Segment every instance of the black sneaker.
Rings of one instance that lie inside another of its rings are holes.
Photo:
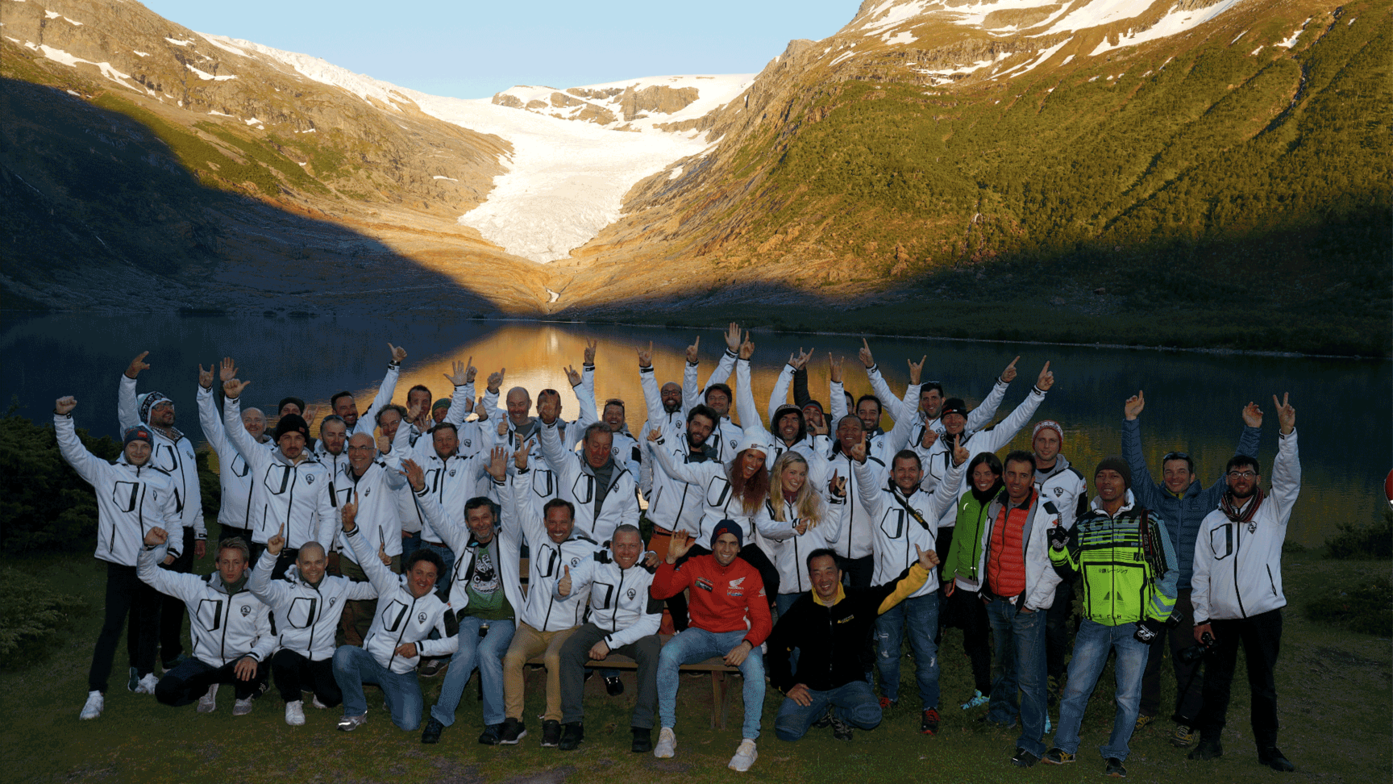
[[[1014,754],[1011,758],[1011,763],[1017,767],[1028,768],[1033,766],[1039,761],[1039,757],[1021,747],[1017,747]]]
[[[428,723],[423,731],[421,738],[422,744],[434,744],[439,742],[444,726],[439,720],[432,718]]]
[[[833,710],[829,709],[828,717],[833,731],[833,736],[835,740],[850,741],[853,736],[853,728],[849,723],[839,718]]]
[[[436,677],[448,667],[449,662],[449,658],[445,657],[432,657],[424,660],[419,666],[418,671],[420,677],[427,678]]]
[[[811,726],[819,729],[828,727],[832,725],[832,709],[830,705],[821,717],[814,722]]]
[[[1221,742],[1217,739],[1202,737],[1194,750],[1188,755],[1188,759],[1192,760],[1203,761],[1216,759],[1222,756],[1223,752]]]
[[[583,740],[584,736],[583,725],[578,722],[564,724],[558,746],[559,750],[568,751],[577,749]],[[547,729],[544,724],[544,746],[547,733]]]
[[[604,678],[607,694],[612,697],[624,694],[624,685],[621,679],[617,676]]]
[[[477,740],[479,744],[492,746],[500,744],[502,730],[504,725],[500,724],[495,724],[491,725],[487,725]]]
[[[940,722],[940,716],[936,709],[930,708],[923,711],[921,722],[921,734],[932,736],[937,736]]]
[[[541,747],[546,748],[554,748],[559,746],[561,735],[561,727],[559,722],[554,720],[545,720],[543,723]]]
[[[1109,777],[1122,778],[1126,777],[1126,770],[1121,760],[1117,758],[1107,758],[1105,762],[1105,769],[1104,774]]]
[[[633,737],[631,748],[631,752],[636,753],[652,753],[653,747],[650,728],[632,727],[631,729]]]
[[[1075,755],[1065,751],[1058,747],[1054,747],[1047,751],[1042,759],[1044,763],[1055,765],[1062,765],[1075,762]]]
[[[1258,757],[1260,763],[1267,766],[1276,771],[1283,772],[1294,772],[1295,768],[1294,764],[1287,760],[1282,753],[1277,747],[1273,746],[1266,749],[1259,750]]]
[[[503,724],[500,731],[498,744],[503,745],[517,745],[520,740],[527,735],[524,723],[517,719],[511,718],[507,718]]]

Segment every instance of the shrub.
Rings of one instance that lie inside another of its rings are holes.
[[[1384,559],[1393,558],[1393,510],[1384,508],[1381,521],[1369,526],[1359,526],[1343,522],[1336,525],[1341,532],[1325,541],[1331,559]]]
[[[11,554],[41,550],[83,549],[92,545],[95,536],[98,505],[90,486],[61,458],[52,425],[40,426],[16,414],[17,404],[12,406],[0,423],[0,551]],[[102,459],[113,460],[120,454],[120,445],[110,437],[92,438],[81,428],[77,433],[87,449]]]
[[[1353,631],[1386,637],[1393,636],[1393,584],[1386,575],[1350,586],[1343,590],[1327,594],[1306,603],[1303,611],[1308,619],[1347,627]]]
[[[55,593],[19,570],[4,566],[0,571],[0,664],[9,669],[21,663],[31,650],[42,647],[45,638],[55,632],[73,615],[85,610],[85,604],[79,597]]]

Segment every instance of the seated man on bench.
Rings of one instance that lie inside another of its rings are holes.
[[[661,645],[657,635],[664,603],[650,597],[649,587],[653,579],[652,566],[639,562],[645,548],[638,527],[624,523],[615,529],[609,550],[600,550],[574,567],[563,566],[563,575],[554,586],[555,595],[563,600],[572,595],[589,597],[589,619],[563,643],[560,659],[562,721],[561,750],[575,750],[583,740],[583,692],[586,660],[602,661],[612,653],[629,656],[637,662],[638,693],[631,720],[633,753],[645,753],[652,750],[651,734],[657,699],[656,673]]]
[[[736,522],[723,519],[712,532],[711,554],[688,559],[679,569],[673,565],[695,544],[685,531],[674,532],[665,560],[653,578],[651,592],[654,599],[664,600],[690,588],[690,625],[661,648],[657,677],[661,730],[654,756],[667,759],[675,756],[675,715],[680,666],[721,655],[726,665],[740,668],[743,684],[744,719],[742,741],[728,767],[740,772],[748,771],[757,757],[756,745],[765,693],[765,678],[761,648],[773,625],[760,572],[738,556],[744,533]]]

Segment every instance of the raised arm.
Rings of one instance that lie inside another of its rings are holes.
[[[165,560],[169,554],[166,548],[168,537],[165,529],[156,527],[147,532],[142,547],[137,556],[137,577],[159,592],[187,602],[191,596],[197,598],[202,580],[199,576],[175,572],[159,568],[160,561]]]
[[[909,418],[914,412],[918,405],[917,394],[911,405],[901,401],[900,397],[895,395],[884,379],[869,347],[867,339],[863,337],[863,346],[859,352],[859,357],[866,371],[873,393],[882,403],[890,415],[896,422]]]
[[[646,442],[651,454],[656,455],[657,464],[671,477],[690,484],[704,484],[707,479],[711,478],[724,469],[724,465],[718,462],[690,463],[676,461],[662,443],[659,430],[655,429],[650,431]]]
[[[1288,402],[1289,394],[1284,394],[1282,402],[1278,403],[1275,394],[1274,398],[1281,427],[1278,444],[1278,453],[1273,465],[1271,484],[1273,500],[1278,504],[1277,521],[1284,527],[1288,524],[1293,507],[1299,495],[1301,483],[1301,475],[1295,426],[1295,410]]]
[[[75,431],[75,425],[70,412],[77,406],[75,398],[67,396],[56,400],[54,415],[54,425],[61,456],[79,475],[82,479],[95,486],[107,464],[88,451],[82,444]]]
[[[1007,418],[990,430],[983,431],[982,435],[986,437],[987,447],[978,447],[978,452],[987,451],[995,452],[1010,442],[1025,424],[1029,421],[1045,398],[1046,394],[1055,381],[1048,360],[1042,369],[1035,385],[1026,397]]]
[[[702,389],[702,400],[697,402],[704,402],[705,392],[714,384],[727,382],[733,372],[741,343],[740,337],[741,331],[737,324],[732,322],[725,333],[726,349],[718,363]]]
[[[1243,408],[1242,416],[1245,425],[1234,454],[1258,458],[1263,412],[1255,403],[1251,402]],[[1216,508],[1221,497],[1227,489],[1227,482],[1225,474],[1222,469],[1215,482],[1201,492],[1200,503],[1206,508]]]
[[[355,559],[365,573],[371,586],[379,597],[387,596],[399,586],[399,577],[384,565],[355,522],[356,512],[356,504],[344,504],[341,509],[344,538],[353,551]]]
[[[737,412],[742,428],[748,429],[757,427],[763,432],[768,432],[767,422],[761,419],[754,399],[751,381],[750,362],[742,347],[742,355],[736,365],[736,398]],[[751,355],[753,344],[749,344],[751,348]]]
[[[474,380],[478,370],[472,366],[472,355],[467,363],[453,362],[451,374],[443,374],[453,385],[450,406],[443,421],[455,425],[457,429],[462,426],[469,413],[475,398],[475,391]]]
[[[1124,402],[1124,420],[1121,439],[1122,454],[1128,465],[1133,477],[1131,488],[1138,501],[1146,508],[1158,508],[1160,504],[1160,492],[1157,485],[1149,471],[1141,441],[1139,414],[1143,411],[1145,403],[1143,389]]]
[[[982,403],[969,413],[965,427],[968,433],[979,430],[989,424],[995,416],[1009,385],[1017,375],[1016,364],[1019,359],[1018,355],[1003,371],[997,380],[992,389]]]
[[[683,375],[682,388],[683,412],[689,411],[701,402],[698,386],[699,354],[698,355],[699,335],[692,345],[687,348]]]
[[[829,390],[830,398],[828,402],[832,417],[829,427],[835,432],[838,423],[849,413],[846,404],[842,381],[842,358],[829,355],[831,368]]]
[[[880,491],[888,472],[884,466],[876,466],[866,459],[866,448],[864,442],[854,446],[850,454],[856,476],[857,494],[864,509],[871,515],[872,519],[879,517],[884,512]]]
[[[224,410],[223,415],[224,431],[227,439],[248,464],[260,471],[270,456],[269,452],[259,446],[241,424],[240,395],[242,391],[251,382],[244,382],[234,378],[224,382]]]
[[[377,414],[384,408],[391,403],[399,376],[401,363],[407,356],[405,349],[388,343],[389,349],[393,355],[381,385],[368,409],[360,417],[360,422],[372,423],[376,421]]]
[[[145,351],[134,358],[122,376],[118,389],[118,422],[122,431],[140,424],[137,400],[137,377],[141,371],[150,367],[144,360],[150,352]]]

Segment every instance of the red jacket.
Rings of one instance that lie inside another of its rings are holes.
[[[689,558],[679,569],[665,562],[660,565],[653,579],[650,590],[653,598],[660,600],[672,597],[689,588],[689,610],[691,625],[713,633],[723,633],[744,630],[748,613],[749,630],[744,639],[754,647],[760,646],[772,630],[772,622],[765,590],[758,570],[739,557],[723,568],[712,554]]]

